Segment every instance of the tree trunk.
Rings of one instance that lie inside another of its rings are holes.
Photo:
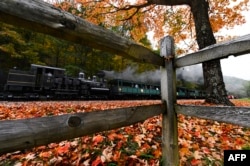
[[[234,105],[227,97],[227,91],[226,91],[222,73],[221,69],[220,60],[212,60],[214,61],[205,62],[201,65],[203,65],[203,72],[205,87],[207,95],[206,99],[205,101],[209,103],[220,104],[232,106]],[[207,1],[205,0],[191,0],[190,3],[191,10],[193,15],[195,24],[196,36],[199,48],[200,49],[204,48],[205,47],[216,43],[215,37],[214,37],[210,22],[209,21],[208,11],[209,5]]]

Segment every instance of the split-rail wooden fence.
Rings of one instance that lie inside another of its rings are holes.
[[[216,44],[196,52],[179,58],[175,58],[174,43],[173,38],[169,36],[162,38],[160,46],[160,56],[148,49],[129,40],[119,36],[112,32],[101,27],[92,24],[67,12],[60,10],[49,4],[40,0],[0,0],[0,21],[39,32],[84,45],[118,54],[141,63],[150,63],[156,65],[161,66],[161,88],[162,104],[147,106],[142,106],[102,111],[98,111],[37,118],[24,119],[18,120],[4,120],[0,121],[0,154],[6,153],[51,143],[82,136],[129,125],[143,121],[150,117],[162,114],[163,118],[162,125],[162,143],[163,153],[162,157],[163,165],[173,166],[179,164],[177,114],[181,114],[229,123],[246,127],[250,127],[250,107],[200,106],[185,106],[176,104],[175,75],[175,69],[216,59],[226,58],[231,55],[237,56],[245,54],[250,52],[250,35],[243,36],[220,44]]]

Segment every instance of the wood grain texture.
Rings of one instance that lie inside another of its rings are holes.
[[[176,104],[175,109],[178,114],[181,114],[191,116],[201,118],[218,121],[219,122],[223,122],[238,125],[250,128],[250,107],[239,107],[219,106],[216,107],[212,106],[191,106],[177,105]]]
[[[175,73],[174,64],[173,66],[175,51],[174,44],[174,40],[171,36],[167,36],[162,39],[160,43],[161,47],[160,54],[161,52],[161,56],[165,58],[165,67],[161,69],[161,92],[162,100],[165,102],[166,106],[166,110],[162,115],[163,118],[162,123],[162,149],[163,153],[162,158],[163,165],[168,166],[178,166],[179,164],[179,159],[178,140],[178,136],[177,131],[178,133],[177,120],[177,116],[174,109],[174,104],[172,103],[176,103],[175,80],[176,75]]]
[[[250,53],[250,34],[243,36],[221,43],[213,45],[210,46],[198,51],[194,53],[188,54],[175,60],[175,67],[178,68],[182,67],[196,64],[211,60],[217,59],[221,59],[226,58],[231,55],[237,56],[242,55],[249,53]]]

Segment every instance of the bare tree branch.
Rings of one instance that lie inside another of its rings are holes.
[[[179,5],[188,5],[190,4],[190,0],[148,0],[148,3],[152,4],[161,5],[166,5],[170,6]]]
[[[136,9],[132,14],[127,17],[123,19],[118,20],[121,21],[126,21],[132,19],[132,17],[136,15],[139,11],[141,9],[149,6],[152,5],[151,3],[147,2],[146,3],[134,5],[127,5],[123,7],[121,7],[121,8],[114,5],[110,3],[108,3],[109,5],[115,9],[115,10],[107,12],[105,12],[97,14],[98,15],[111,14],[121,11],[128,11],[134,9]],[[148,11],[153,8],[152,6],[150,9],[146,10],[147,11]],[[107,6],[106,8],[108,8]]]

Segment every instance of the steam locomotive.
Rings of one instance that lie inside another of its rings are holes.
[[[107,82],[104,78],[105,75],[104,72],[100,72],[95,76],[91,79],[86,79],[84,73],[80,71],[78,78],[70,77],[66,76],[65,69],[34,64],[31,64],[30,70],[26,71],[14,69],[9,70],[8,76],[4,76],[4,74],[0,74],[0,80],[2,80],[0,83],[0,98],[4,100],[17,99],[84,99],[137,99],[142,98],[147,99],[160,98],[160,85],[145,84],[137,82],[128,81],[120,79],[114,79]]]
[[[21,99],[29,100],[40,99],[111,99],[160,99],[160,84],[154,84],[138,82],[121,79],[112,79],[107,82],[104,78],[105,78],[105,72],[100,72],[95,76],[91,79],[90,78],[86,79],[84,73],[80,71],[78,78],[73,77],[69,77],[65,75],[66,69],[60,68],[45,66],[35,64],[31,64],[30,70],[26,71],[14,69],[10,69],[7,76],[0,72],[0,99],[4,100]],[[183,87],[177,87],[177,98],[203,98],[205,94],[201,91],[195,90],[189,90]]]

